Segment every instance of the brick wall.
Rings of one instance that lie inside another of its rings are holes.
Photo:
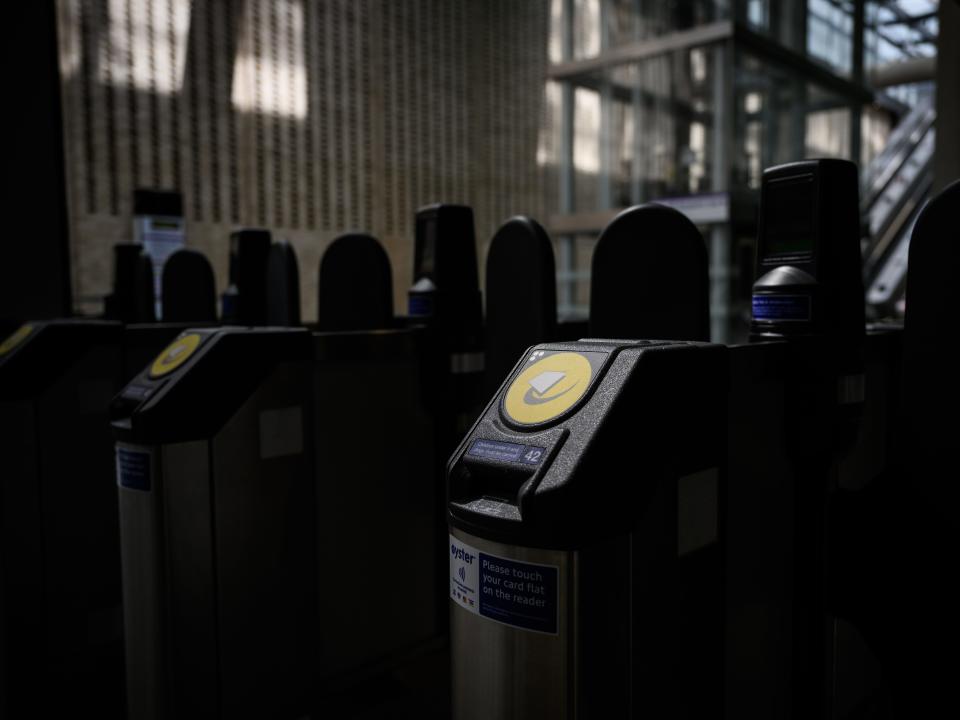
[[[183,193],[189,245],[205,250],[217,269],[219,291],[226,283],[228,233],[237,226],[264,226],[293,243],[299,255],[304,318],[316,315],[316,272],[322,251],[334,236],[350,228],[370,231],[387,246],[393,262],[397,310],[402,313],[411,272],[413,214],[417,207],[436,201],[468,203],[476,210],[479,257],[499,223],[515,213],[543,216],[545,194],[537,157],[538,135],[544,119],[544,83],[547,59],[548,2],[539,0],[59,0],[59,12],[74,298],[78,311],[98,312],[110,281],[111,245],[131,239],[133,187],[177,188]]]

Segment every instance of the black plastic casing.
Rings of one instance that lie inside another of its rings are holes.
[[[571,343],[553,343],[535,346],[524,355],[455,452],[448,465],[448,520],[452,526],[491,540],[528,547],[575,549],[633,530],[660,482],[702,470],[721,467],[724,458],[727,393],[727,349],[719,345],[689,342],[588,340]],[[501,408],[507,390],[533,350],[605,353],[607,357],[584,396],[566,413],[542,425],[522,427],[508,420]],[[466,453],[477,439],[544,447],[543,460],[536,466],[474,457]]]
[[[754,314],[751,325],[752,339],[769,339],[807,335],[847,341],[864,335],[865,315],[859,244],[859,190],[857,169],[854,163],[836,158],[802,161],[769,168],[763,174],[757,248],[757,279],[753,287],[755,311],[758,299],[790,296],[806,298],[809,302],[809,318],[767,319]]]
[[[223,296],[223,322],[238,325],[262,325],[266,323],[267,313],[267,266],[271,243],[271,235],[268,230],[247,228],[236,231],[230,234],[229,285]]]
[[[125,329],[121,323],[84,319],[69,319],[29,323],[29,333],[0,357],[0,435],[5,456],[0,477],[0,597],[0,717],[56,717],[82,711],[97,717],[120,717],[122,706],[122,638],[119,626],[99,619],[120,618],[119,546],[116,489],[111,480],[114,456],[106,406],[125,378]]]
[[[768,168],[763,175],[757,249],[757,278],[753,287],[753,315],[750,341],[791,340],[790,358],[793,394],[787,422],[797,426],[790,452],[795,456],[840,452],[854,445],[862,413],[865,330],[865,315],[859,237],[859,180],[855,163],[838,159],[816,159]],[[762,310],[767,303],[782,303],[781,317],[771,317]]]
[[[365,233],[347,233],[337,237],[326,249],[319,265],[317,329],[326,332],[385,329],[394,326],[392,271],[388,254],[377,239]]]
[[[429,401],[434,412],[441,418],[438,429],[438,473],[442,474],[444,460],[474,419],[484,400],[482,303],[478,275],[473,212],[469,205],[435,204],[417,210],[413,285],[408,292],[408,325],[426,327],[424,372],[431,380]]]
[[[65,319],[30,323],[31,332],[21,343],[0,358],[0,400],[18,400],[32,397],[54,382],[81,356],[95,346],[104,345],[120,345],[124,326],[120,322],[96,320]]]
[[[163,322],[194,323],[211,323],[217,321],[215,279],[212,265],[203,253],[195,249],[183,247],[172,253],[164,264],[162,281],[163,315]]]
[[[181,366],[160,377],[152,377],[150,365],[133,379],[111,403],[110,415],[117,441],[141,444],[160,444],[208,438],[214,434],[237,410],[268,374],[277,366],[286,363],[308,363],[312,350],[310,333],[305,328],[240,328],[224,327],[195,329],[188,331],[202,336],[199,346]]]
[[[486,321],[485,354],[486,392],[493,393],[512,368],[516,359],[531,343],[557,341],[556,272],[553,247],[549,237],[541,225],[529,217],[518,216],[509,219],[498,229],[489,246],[486,264]]]
[[[413,279],[414,285],[409,292],[409,315],[425,318],[429,325],[440,325],[455,345],[476,343],[482,324],[482,308],[476,252],[473,212],[469,206],[446,204],[436,204],[421,208],[416,214],[416,236]],[[418,284],[426,279],[433,287],[428,290],[419,289]]]
[[[151,258],[145,253],[142,245],[137,243],[119,243],[113,246],[114,264],[112,292],[104,298],[104,313],[105,319],[131,323],[143,323],[155,321],[155,304],[153,267]]]
[[[790,640],[770,644],[764,635],[748,641],[765,660],[746,669],[752,661],[729,654],[732,670],[728,676],[728,711],[738,718],[748,712],[737,703],[757,696],[752,686],[774,687],[773,701],[788,697],[792,717],[827,717],[836,691],[837,626],[825,602],[830,590],[826,582],[832,538],[827,524],[840,476],[840,463],[856,445],[864,409],[866,328],[860,251],[859,180],[856,165],[846,160],[818,158],[769,168],[763,174],[752,308],[751,345],[733,349],[730,356],[734,390],[732,405],[730,481],[727,499],[727,598],[729,631],[746,639],[759,618],[755,583],[759,573],[769,573],[770,580],[760,592],[771,596],[770,605],[784,610]],[[756,545],[757,536],[767,537],[767,546]],[[744,437],[760,441],[749,446]]]
[[[590,337],[652,338],[696,341],[710,341],[709,290],[709,261],[703,236],[691,220],[674,208],[652,203],[626,209],[617,215],[600,235],[592,258],[590,304]]]

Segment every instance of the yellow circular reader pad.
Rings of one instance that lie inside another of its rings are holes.
[[[149,375],[154,378],[160,377],[173,371],[187,361],[200,344],[201,336],[195,332],[179,337],[163,350],[153,363]]]
[[[591,364],[587,358],[577,352],[559,352],[530,363],[516,378],[508,389],[504,399],[504,409],[508,417],[515,422],[529,425],[542,423],[554,419],[568,410],[581,399],[589,386],[592,375]]]
[[[12,351],[26,339],[31,333],[33,329],[32,325],[28,324],[24,324],[17,330],[0,343],[0,356],[4,355]]]

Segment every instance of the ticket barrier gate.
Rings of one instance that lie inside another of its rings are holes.
[[[454,456],[448,469],[454,718],[624,717],[644,711],[660,716],[712,716],[721,708],[721,555],[717,546],[717,519],[726,395],[726,351],[718,346],[672,342],[586,340],[578,343],[539,345],[527,351]],[[669,330],[674,337],[700,336],[707,331],[707,256],[700,232],[681,213],[650,204],[624,211],[605,229],[595,254],[591,322],[614,334]],[[622,453],[648,441],[656,454],[638,479],[615,469]],[[656,260],[664,254],[686,260],[671,273],[672,294],[651,305],[637,288],[661,285],[665,269]],[[653,389],[657,391],[644,404],[665,414],[653,435],[647,420],[632,418],[628,403]],[[662,435],[684,415],[699,419],[667,442]],[[665,396],[686,376],[692,379],[678,394],[678,404],[667,410]],[[633,269],[630,288],[615,287],[625,263]],[[672,454],[673,443],[699,444],[699,449]],[[698,693],[686,693],[678,679],[697,686]]]
[[[888,704],[886,682],[881,675],[878,658],[844,594],[844,586],[858,583],[861,571],[851,560],[851,549],[869,541],[858,527],[850,527],[849,506],[863,489],[891,471],[893,435],[900,430],[895,416],[899,413],[897,353],[903,338],[898,328],[869,329],[864,348],[864,398],[860,433],[827,476],[823,508],[800,505],[800,489],[815,473],[801,474],[796,457],[803,438],[796,422],[783,423],[789,412],[798,415],[797,398],[813,388],[797,382],[810,368],[793,354],[786,343],[765,343],[730,347],[729,480],[725,502],[724,538],[727,618],[726,717],[757,718],[821,717],[850,718],[870,705]],[[802,537],[799,526],[817,516],[825,539],[821,560],[803,559],[798,550],[815,539]],[[805,649],[793,640],[802,614],[822,617],[826,628],[816,636],[820,645]],[[800,659],[822,657],[822,671],[794,677],[792,669]],[[804,572],[816,577],[818,566],[823,577],[819,589],[804,596]],[[806,413],[809,428],[823,422],[822,416]],[[808,706],[818,698],[822,708],[817,712]]]
[[[960,203],[960,179],[956,179],[931,200],[918,216],[910,244],[904,343],[904,451],[899,465],[910,499],[902,502],[903,488],[891,489],[884,514],[877,518],[877,537],[884,537],[883,529],[892,518],[903,519],[909,549],[894,563],[903,569],[903,580],[878,611],[871,624],[882,634],[887,632],[885,665],[899,676],[896,701],[901,712],[932,716],[955,701],[953,664],[942,661],[945,648],[955,647],[959,634],[954,616],[960,597],[953,575],[943,570],[954,562],[953,548],[956,534],[957,489],[953,483],[943,481],[944,468],[948,474],[956,458],[956,422],[944,421],[943,410],[947,409],[947,418],[960,400],[960,388],[953,360],[953,339],[948,318],[956,317],[957,299],[952,278],[958,263],[956,210]],[[881,560],[871,564],[878,570],[873,587],[884,588],[886,560],[892,556],[884,552]]]
[[[943,482],[944,468],[950,468],[955,455],[955,427],[943,419],[943,409],[955,407],[960,395],[952,360],[952,340],[945,321],[956,314],[956,299],[951,280],[957,257],[955,210],[960,199],[960,182],[953,182],[921,210],[910,241],[907,308],[902,339],[902,367],[888,371],[894,376],[890,386],[900,390],[890,403],[894,429],[893,458],[885,457],[883,472],[863,487],[852,487],[835,510],[838,557],[834,567],[835,599],[838,615],[858,631],[853,650],[869,655],[868,674],[854,688],[861,706],[883,717],[926,717],[938,715],[953,702],[953,664],[943,661],[945,649],[956,643],[957,633],[953,616],[959,598],[951,575],[943,570],[950,565],[955,523],[951,518],[953,485]]]
[[[29,323],[4,342],[0,351],[0,422],[8,457],[0,489],[2,516],[2,643],[3,692],[0,707],[11,715],[86,711],[105,717],[119,717],[123,707],[123,654],[117,502],[113,473],[113,442],[108,428],[110,400],[134,374],[184,327],[178,324],[142,322],[124,325],[113,321],[69,319]],[[114,289],[107,302],[108,313],[134,322],[153,318],[153,280],[149,261],[137,245],[118,245]],[[163,272],[172,287],[166,298],[195,320],[201,308],[191,283],[197,268],[210,265],[201,255],[184,250],[173,254]]]
[[[132,430],[141,432],[133,445],[153,448],[151,458],[161,457],[163,512],[156,517],[167,527],[189,526],[194,533],[217,534],[218,541],[203,552],[211,559],[159,576],[160,587],[150,587],[137,569],[157,564],[155,557],[176,558],[182,545],[167,531],[150,530],[152,547],[141,538],[147,531],[136,507],[161,502],[139,489],[120,487],[126,599],[131,717],[172,717],[217,712],[234,717],[296,717],[310,711],[338,713],[345,693],[367,692],[367,703],[384,694],[378,683],[400,664],[434,648],[445,627],[438,626],[434,526],[438,510],[434,475],[433,416],[426,410],[421,382],[424,331],[408,329],[306,333],[305,371],[297,370],[297,401],[310,406],[311,426],[304,425],[302,455],[310,457],[309,480],[302,481],[303,463],[269,468],[252,457],[244,464],[252,475],[263,474],[271,487],[308,482],[310,494],[301,493],[296,506],[303,512],[284,521],[313,554],[297,556],[298,541],[277,549],[273,565],[298,567],[298,598],[312,588],[312,597],[303,612],[286,611],[289,621],[270,653],[256,650],[262,636],[276,636],[272,618],[227,592],[238,587],[254,598],[277,590],[269,566],[246,566],[236,558],[278,519],[276,506],[266,505],[264,518],[226,535],[218,530],[231,507],[243,506],[254,512],[260,482],[250,481],[234,486],[229,476],[217,472],[216,457],[249,454],[231,426],[255,423],[256,416],[269,411],[272,397],[250,387],[236,389],[250,396],[224,426],[200,428],[190,444],[213,449],[209,464],[152,439],[174,431],[179,413],[159,413],[145,426],[144,386],[159,409],[168,396],[179,399],[178,385],[205,389],[207,382],[192,377],[198,372],[214,376],[231,373],[232,353],[211,354],[220,343],[263,342],[266,356],[280,329],[237,329],[214,331],[196,347],[209,348],[203,367],[187,360],[159,380],[146,373],[128,386],[115,407],[121,484]],[[188,480],[166,480],[181,476],[209,490],[210,504],[226,495],[225,505],[197,514],[195,496],[176,490]],[[366,245],[340,244],[335,263],[343,273],[364,261]],[[193,632],[192,617],[204,615],[217,634]],[[390,307],[373,309],[358,320],[367,325],[392,312]],[[277,666],[296,667],[281,686]],[[378,561],[389,547],[389,558],[408,557],[410,562]],[[410,701],[401,687],[391,702]],[[176,344],[166,355],[184,356]],[[149,391],[157,382],[166,382],[163,390]],[[385,589],[392,589],[389,604],[384,602]],[[152,617],[173,618],[162,625]],[[269,680],[252,682],[262,672]],[[244,342],[245,332],[258,336]]]
[[[712,540],[678,519],[696,511],[695,504],[679,509],[703,487],[716,486],[721,471],[726,388],[726,350],[709,344],[644,341],[585,341],[536,346],[527,352],[451,459],[448,472],[453,716],[457,718],[528,718],[629,717],[645,711],[662,718],[680,702],[705,702],[678,683],[687,665],[702,662],[701,652],[685,633],[687,600],[672,581],[680,553]],[[623,472],[623,456],[643,457],[635,472]],[[693,494],[677,493],[678,487],[690,488]],[[718,656],[712,673],[721,674]]]
[[[292,245],[284,241],[275,243],[270,247],[266,271],[266,324],[272,326],[285,326],[294,327],[301,324],[299,270],[296,254]]]
[[[62,320],[26,324],[0,346],[0,432],[4,448],[4,468],[0,476],[0,585],[2,589],[2,648],[5,692],[0,703],[6,717],[47,715],[80,708],[118,718],[122,705],[122,651],[119,616],[119,589],[116,506],[111,476],[107,408],[111,395],[119,389],[123,368],[122,324],[102,321]]]
[[[546,627],[527,624],[520,604],[540,607],[524,594],[513,605],[497,593],[497,576],[513,574],[518,561],[556,567],[557,574],[521,566],[518,572],[560,580],[559,617],[602,615],[626,627],[643,627],[650,619],[633,609],[590,611],[593,589],[587,584],[570,584],[564,610],[562,561],[537,549],[567,550],[549,534],[575,530],[599,515],[579,496],[585,519],[572,521],[559,499],[555,516],[549,499],[560,498],[568,480],[551,480],[551,474],[566,473],[583,484],[623,470],[595,466],[576,457],[548,456],[546,469],[509,473],[506,467],[522,468],[553,442],[519,435],[508,408],[512,401],[520,414],[569,394],[569,367],[540,367],[537,347],[525,358],[455,454],[448,469],[451,570],[454,717],[610,717],[650,711],[661,717],[824,717],[832,700],[832,619],[828,614],[825,583],[826,517],[839,461],[854,443],[862,405],[863,310],[856,228],[856,174],[852,164],[821,161],[774,168],[766,173],[762,206],[759,275],[754,298],[754,344],[729,349],[729,372],[697,394],[707,398],[721,386],[722,425],[729,423],[730,439],[716,463],[729,482],[701,480],[669,484],[675,503],[652,513],[641,507],[633,518],[637,528],[626,568],[668,544],[671,570],[650,593],[679,594],[691,586],[714,595],[727,616],[704,619],[706,604],[690,602],[684,627],[707,629],[687,636],[673,629],[674,649],[690,642],[686,668],[663,660],[675,657],[661,647],[661,662],[643,662],[622,651],[617,662],[601,656],[619,646],[609,637],[591,648],[583,632],[574,635],[565,670],[557,670],[530,647],[548,641],[513,630],[491,630],[496,621],[531,631]],[[705,558],[719,528],[723,552],[724,586],[709,581],[720,573],[683,561],[684,533],[676,530],[657,543],[656,532],[665,527],[686,528],[686,535],[701,538],[690,557]],[[619,690],[591,696],[590,680],[575,669],[608,665],[603,677],[631,677]],[[574,439],[592,453],[610,446],[592,438],[590,427],[570,428],[564,448]],[[659,468],[667,440],[657,438],[649,465]],[[662,403],[638,402],[630,412],[642,419],[647,408],[669,403],[665,394]],[[536,522],[542,527],[528,536],[505,531]],[[478,578],[468,559],[493,571]],[[719,503],[724,510],[722,525],[711,510]],[[593,412],[588,424],[602,424],[604,414]],[[796,218],[815,220],[797,232]],[[499,644],[483,639],[508,632]],[[646,436],[641,432],[632,436],[632,448]],[[726,626],[725,636],[716,643],[717,628]],[[536,593],[553,597],[551,589],[542,586]]]
[[[436,578],[429,560],[435,554],[432,425],[418,385],[420,332],[402,330],[310,334],[304,330],[226,328],[185,335],[158,359],[188,353],[194,334],[205,354],[158,377],[149,369],[127,387],[115,404],[130,708],[130,717],[298,717],[312,710],[336,707],[342,696],[389,674],[392,668],[433,648],[444,629],[437,626]],[[213,377],[234,376],[243,370],[257,379],[231,380],[233,415],[219,412],[219,421],[187,430],[180,427],[191,406],[223,404],[225,390],[209,387]],[[381,561],[388,547],[388,558],[407,557],[411,562]],[[385,588],[397,589],[385,605]],[[149,486],[138,478],[149,471]],[[267,441],[282,447],[265,451]]]
[[[104,318],[128,323],[143,323],[155,321],[154,274],[152,262],[142,245],[137,243],[120,243],[113,246],[114,267],[112,292],[104,298]]]
[[[442,437],[438,439],[440,446],[453,448],[482,405],[483,351],[481,295],[479,285],[472,209],[467,206],[440,204],[425,207],[417,211],[414,262],[414,283],[408,292],[408,320],[411,325],[424,327],[435,349],[429,354],[435,359],[431,373],[435,381],[437,412],[450,419],[441,426]]]
[[[832,717],[836,719],[897,716],[892,713],[892,693],[880,655],[872,644],[869,629],[860,618],[862,606],[874,603],[862,594],[863,574],[862,549],[876,541],[872,534],[864,532],[859,510],[864,498],[874,496],[878,487],[888,483],[897,466],[896,448],[902,431],[901,383],[903,342],[903,329],[900,324],[867,325],[864,349],[864,393],[863,416],[857,440],[839,464],[836,489],[828,509],[827,524],[829,543],[826,573],[828,610],[834,618],[834,657]]]
[[[696,226],[684,215],[675,209],[653,203],[626,209],[616,216],[603,231],[594,250],[591,270],[590,337],[649,338],[706,341],[710,339],[708,259],[704,240]]]
[[[208,259],[198,249],[182,248],[172,253],[165,262],[162,277],[162,320],[167,323],[183,323],[206,324],[214,323],[217,319],[215,282],[213,269]]]
[[[436,557],[435,527],[442,512],[442,480],[436,473],[436,417],[428,408],[424,359],[435,348],[424,329],[395,327],[390,261],[379,241],[368,235],[353,233],[338,237],[325,251],[318,271],[318,332],[313,334],[316,411],[316,465],[320,602],[320,710],[331,716],[347,712],[341,705],[351,697],[358,706],[386,701],[381,685],[394,687],[393,703],[409,702],[416,688],[396,679],[398,669],[438,653],[438,639],[446,633],[446,623],[440,621],[440,585],[430,559]],[[429,699],[416,704],[420,713],[428,702],[436,705],[443,693],[430,687]],[[381,561],[386,547],[391,558],[409,558],[402,562]],[[384,591],[391,587],[389,607],[384,606]],[[445,672],[428,682],[443,685]],[[328,590],[338,584],[343,591]]]
[[[486,263],[486,388],[491,393],[497,389],[519,355],[532,344],[556,340],[574,340],[580,337],[652,337],[709,341],[708,262],[705,244],[697,227],[679,211],[656,203],[628,208],[611,221],[599,238],[592,258],[590,321],[557,323],[556,304],[556,277],[552,243],[543,228],[534,220],[524,217],[511,218],[498,230],[491,242]]]
[[[518,216],[508,220],[498,229],[491,241],[487,256],[486,275],[485,391],[493,393],[513,367],[517,357],[532,344],[557,340],[556,273],[552,244],[546,232],[539,223],[528,217]]]
[[[439,619],[440,584],[431,561],[436,556],[435,526],[442,509],[436,500],[435,451],[432,441],[434,417],[428,413],[420,380],[424,338],[421,332],[395,328],[371,333],[319,333],[314,335],[314,391],[317,399],[316,442],[317,531],[320,634],[320,670],[317,683],[323,705],[331,705],[342,694],[395,675],[396,667],[440,648],[439,641],[448,631]],[[434,682],[446,681],[444,672]],[[407,691],[397,688],[401,700]]]
[[[730,348],[730,409],[725,546],[726,662],[724,683],[727,718],[832,718],[837,700],[836,619],[831,609],[828,569],[832,540],[829,519],[839,486],[842,463],[856,445],[864,404],[864,313],[858,237],[856,166],[846,161],[819,160],[768,168],[762,183],[757,270],[753,299],[752,344]]]
[[[265,324],[267,319],[267,270],[271,246],[271,234],[267,229],[247,228],[230,233],[229,283],[221,298],[221,317],[224,324],[251,326],[260,326]]]
[[[429,410],[435,419],[433,446],[435,450],[435,462],[432,477],[437,478],[435,504],[441,511],[436,514],[434,525],[436,549],[434,571],[437,577],[444,577],[447,565],[446,554],[438,550],[445,545],[446,525],[443,515],[446,498],[443,478],[446,460],[482,408],[485,370],[482,300],[480,291],[473,214],[471,207],[451,204],[436,204],[422,208],[416,212],[413,284],[408,291],[408,315],[402,322],[423,332],[425,345],[422,379]],[[437,598],[437,622],[441,627],[448,624],[446,598],[441,584]]]
[[[317,636],[312,608],[315,601],[312,460],[309,450],[313,411],[306,388],[310,386],[310,336],[305,330],[224,328],[186,331],[119,394],[110,408],[116,437],[129,707],[129,717],[274,717],[301,712]]]
[[[318,314],[317,329],[326,332],[384,329],[394,326],[392,273],[389,258],[383,246],[372,236],[361,233],[349,233],[337,237],[326,249],[321,260],[318,277]]]
[[[181,325],[163,323],[126,325],[110,321],[71,319],[26,324],[5,343],[0,358],[0,415],[9,462],[3,474],[3,519],[4,654],[13,659],[3,662],[10,689],[5,694],[9,708],[26,701],[32,708],[38,697],[54,711],[58,702],[117,716],[123,705],[122,630],[117,509],[114,483],[104,479],[113,476],[113,448],[108,409],[111,399],[136,372],[182,329]],[[61,693],[40,692],[35,685],[43,678],[65,690]]]

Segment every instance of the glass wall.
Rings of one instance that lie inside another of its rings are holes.
[[[573,59],[596,57],[602,50],[615,49],[634,42],[657,38],[673,33],[692,29],[731,17],[729,0],[676,0],[670,3],[659,0],[573,0]]]
[[[937,12],[938,0],[880,0],[865,1],[864,64],[868,71],[887,64],[913,58],[933,57],[936,53],[936,39],[938,32]]]
[[[714,312],[732,319],[739,314],[752,240],[756,194],[765,168],[811,156],[857,159],[864,166],[880,153],[897,118],[909,110],[911,98],[922,96],[925,87],[904,86],[870,101],[869,72],[889,61],[923,57],[936,50],[928,38],[936,38],[935,0],[696,0],[666,3],[643,0],[552,0],[551,74],[547,89],[547,115],[540,143],[551,229],[558,239],[561,314],[577,316],[587,312],[590,254],[594,239],[616,211],[634,204],[663,199],[681,203],[722,193],[727,210],[696,221],[702,226],[712,257]]]
[[[793,70],[748,52],[738,51],[735,58],[734,107],[735,127],[731,183],[733,187],[758,189],[763,168],[807,157],[834,157],[849,158],[851,153],[851,111],[848,100],[798,76]]]
[[[711,155],[714,125],[712,91],[714,64],[709,61],[711,48],[692,48],[672,52],[631,64],[614,67],[573,80],[573,160],[574,191],[572,212],[623,207],[655,198],[704,192],[711,188]]]

